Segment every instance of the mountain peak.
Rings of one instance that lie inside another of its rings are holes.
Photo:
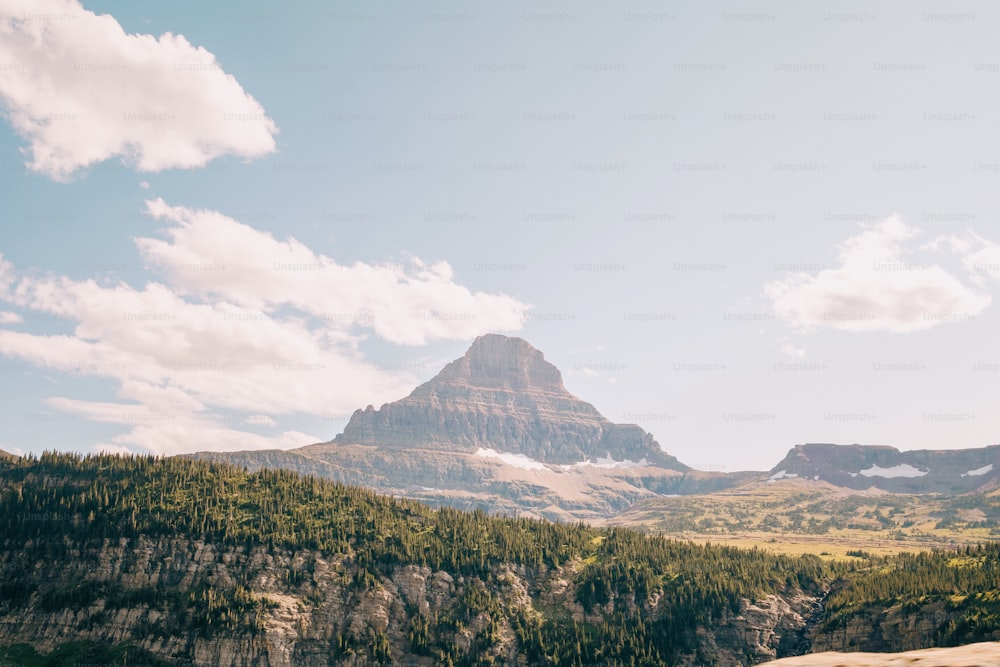
[[[477,338],[462,357],[450,363],[434,378],[433,383],[463,383],[473,387],[521,389],[533,389],[568,394],[563,384],[560,371],[552,364],[545,360],[543,353],[521,338],[488,333]]]
[[[646,462],[676,470],[688,469],[674,458],[663,453],[651,435],[635,425],[610,423],[594,406],[572,395],[563,384],[560,371],[524,339],[489,333],[477,338],[463,356],[446,365],[435,377],[416,388],[408,397],[375,409],[357,410],[334,443],[371,445],[399,449],[427,449],[474,452],[482,450],[523,455],[542,463],[572,464],[595,460]]]

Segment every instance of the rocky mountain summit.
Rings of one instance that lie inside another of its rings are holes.
[[[376,409],[357,410],[333,443],[371,445],[396,449],[422,449],[475,452],[480,449],[525,456],[540,463],[568,465],[600,460],[641,462],[683,472],[690,469],[662,451],[651,435],[634,424],[614,424],[601,415],[594,406],[572,395],[564,386],[560,371],[538,350],[520,338],[491,334],[477,338],[464,356],[446,365],[433,379],[419,386],[407,397]]]

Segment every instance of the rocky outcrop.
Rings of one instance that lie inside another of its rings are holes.
[[[716,664],[755,664],[775,659],[780,656],[804,653],[810,648],[806,635],[810,622],[820,611],[818,598],[800,594],[787,596],[769,595],[758,601],[742,600],[738,614],[727,614],[712,632],[702,631],[700,645],[709,653],[720,658]]]
[[[463,357],[448,364],[435,378],[417,387],[408,397],[376,409],[372,406],[355,412],[343,432],[332,441],[336,444],[366,444],[395,449],[430,449],[473,452],[480,448],[522,455],[543,463],[570,464],[609,457],[617,461],[643,461],[680,472],[689,469],[662,451],[652,436],[633,424],[614,424],[602,416],[594,406],[577,398],[565,389],[559,370],[523,339],[492,334],[478,337]]]
[[[948,628],[950,623],[960,614],[949,600],[931,596],[919,603],[906,605],[899,603],[884,606],[880,605],[859,609],[832,622],[821,622],[810,632],[810,643],[814,652],[846,651],[902,652],[925,648]],[[1000,640],[1000,631],[994,633],[993,640]]]

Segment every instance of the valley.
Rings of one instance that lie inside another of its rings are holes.
[[[948,548],[1000,539],[1000,497],[996,491],[960,496],[897,494],[875,489],[861,491],[839,487],[820,481],[788,478],[770,481],[758,481],[713,493],[659,498],[641,501],[605,522],[688,539],[741,546],[757,546],[784,553],[812,553],[825,556],[845,557],[850,552],[891,553],[931,548]]]

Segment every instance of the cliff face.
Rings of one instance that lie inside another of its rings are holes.
[[[500,565],[487,580],[414,565],[396,567],[390,575],[360,579],[350,560],[324,558],[319,552],[221,546],[190,539],[113,539],[94,546],[67,545],[66,558],[40,557],[30,549],[0,552],[4,570],[25,568],[40,585],[20,606],[0,608],[0,646],[26,642],[45,654],[69,641],[129,642],[178,664],[224,667],[285,667],[378,664],[371,654],[371,644],[380,642],[385,664],[434,665],[436,661],[420,648],[440,640],[455,644],[471,657],[486,649],[498,665],[525,665],[512,624],[519,615],[537,616],[540,611],[570,615],[578,622],[599,624],[610,620],[616,608],[638,609],[650,618],[657,617],[658,598],[641,599],[613,594],[607,603],[585,610],[577,600],[576,575],[583,564],[575,559],[558,568]],[[691,648],[678,658],[678,665],[720,664],[746,666],[799,651],[809,615],[818,601],[791,589],[786,596],[770,595],[760,601],[743,600],[738,613],[727,613],[690,633]],[[245,590],[242,605],[258,605],[258,629],[251,633],[226,631],[223,616],[206,623],[205,591],[229,600],[236,589]],[[498,615],[467,611],[466,603],[479,590],[488,590],[502,602]],[[175,590],[177,603],[151,605],[143,601],[142,590]]]
[[[954,630],[956,623],[965,624],[955,602],[940,596],[928,596],[921,603],[906,605],[898,603],[889,605],[870,605],[832,623],[821,623],[811,631],[809,639],[814,652],[838,651],[898,652],[922,649],[943,641],[945,646],[955,643],[946,636],[949,630]],[[986,621],[983,626],[985,636],[980,638],[1000,641],[1000,630],[989,631],[991,625]]]
[[[335,438],[333,444],[366,444],[395,449],[428,449],[475,452],[478,448],[523,455],[542,463],[571,464],[597,459],[643,461],[681,472],[689,469],[662,451],[651,435],[637,426],[614,424],[602,416],[592,405],[577,398],[565,389],[559,370],[523,339],[492,334],[478,337],[463,357],[446,365],[437,376],[415,389],[407,398],[380,407],[356,411],[342,433]]]

